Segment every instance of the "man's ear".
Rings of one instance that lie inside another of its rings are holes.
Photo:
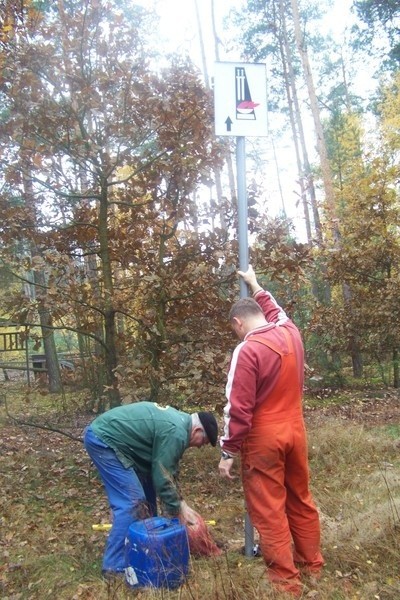
[[[198,431],[204,432],[201,426],[198,425],[191,428],[190,441],[191,442],[193,441],[194,437]]]

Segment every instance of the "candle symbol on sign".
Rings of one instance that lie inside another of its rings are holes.
[[[241,67],[236,67],[235,70],[236,92],[236,119],[241,120],[256,120],[255,108],[260,104],[252,101],[251,95],[246,75],[245,68]]]

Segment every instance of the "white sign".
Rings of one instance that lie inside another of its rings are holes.
[[[215,120],[215,134],[221,136],[268,136],[267,117],[266,71],[264,63],[243,63],[217,62],[214,66],[214,98]]]

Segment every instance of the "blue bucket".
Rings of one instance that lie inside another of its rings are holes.
[[[129,528],[125,543],[127,555],[126,581],[130,587],[154,587],[158,588],[165,587],[171,589],[179,587],[186,579],[189,569],[189,547],[186,529],[177,519],[169,519],[162,517],[154,517],[132,523]]]

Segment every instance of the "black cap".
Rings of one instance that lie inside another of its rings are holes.
[[[217,442],[218,436],[218,425],[216,420],[214,416],[211,412],[198,412],[198,416],[200,421],[211,444],[211,445],[215,447]]]

